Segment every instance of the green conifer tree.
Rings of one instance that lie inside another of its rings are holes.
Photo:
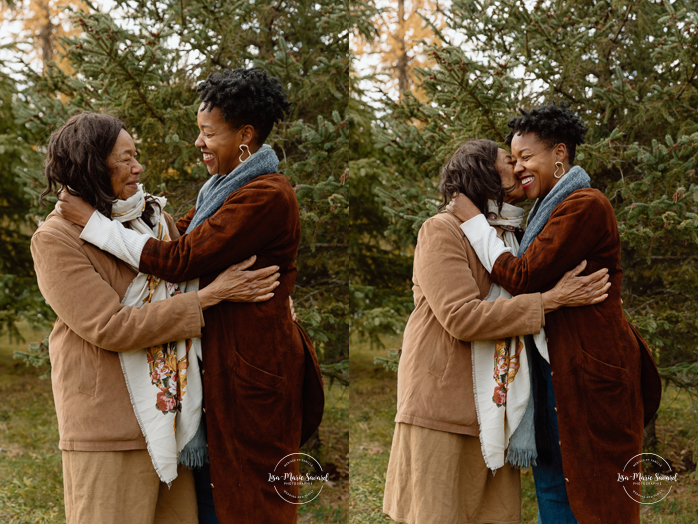
[[[68,75],[52,63],[39,75],[29,76],[25,94],[30,102],[21,108],[21,121],[45,144],[49,135],[71,115],[84,110],[111,112],[124,120],[136,142],[147,176],[143,183],[148,191],[168,195],[170,209],[177,218],[193,205],[199,188],[208,176],[193,145],[197,135],[196,112],[199,102],[194,85],[212,72],[227,68],[259,66],[281,79],[292,105],[291,115],[275,128],[268,140],[281,159],[280,168],[295,187],[301,211],[302,237],[297,263],[299,271],[294,298],[297,314],[315,343],[329,377],[346,382],[348,339],[348,290],[347,249],[348,219],[347,172],[348,34],[346,23],[359,14],[337,0],[293,0],[282,5],[270,0],[251,2],[214,2],[199,0],[153,2],[148,0],[118,1],[112,12],[101,12],[91,4],[89,12],[75,13],[74,22],[83,30],[80,36],[63,39],[66,60],[75,72]],[[25,172],[28,187],[35,198],[44,184],[39,169]]]
[[[45,325],[52,317],[52,313],[43,300],[38,290],[29,248],[30,238],[35,226],[31,216],[31,200],[24,190],[24,186],[21,180],[22,169],[27,165],[39,165],[40,157],[32,146],[33,137],[28,131],[17,123],[14,107],[18,101],[18,96],[11,78],[5,72],[0,72],[0,165],[2,169],[0,173],[0,245],[0,335],[6,335],[21,340],[21,335],[17,327],[17,322],[22,319],[34,324]]]
[[[669,2],[638,2],[611,0],[538,1],[530,6],[514,0],[453,0],[446,15],[449,27],[442,32],[443,46],[430,48],[436,66],[418,71],[418,81],[427,98],[422,102],[413,96],[405,96],[399,104],[386,103],[385,115],[374,131],[380,163],[390,173],[373,192],[391,218],[389,237],[414,244],[421,223],[435,213],[439,198],[436,189],[439,167],[464,139],[484,137],[503,143],[507,120],[516,115],[519,107],[528,108],[552,101],[565,102],[582,116],[589,127],[586,144],[578,149],[576,160],[592,177],[592,186],[604,191],[616,210],[622,242],[623,296],[626,314],[641,330],[651,346],[664,377],[684,386],[698,386],[696,338],[698,331],[698,235],[698,179],[695,173],[698,149],[698,8],[688,0]]]

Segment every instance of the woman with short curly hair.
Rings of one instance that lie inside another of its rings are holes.
[[[623,471],[628,477],[640,473],[639,461],[631,460],[642,451],[643,427],[658,409],[661,392],[658,373],[646,344],[624,316],[621,298],[620,238],[613,208],[603,193],[590,187],[590,176],[574,162],[576,149],[583,142],[586,129],[580,117],[571,108],[553,103],[524,112],[509,121],[510,132],[507,140],[516,163],[514,171],[529,198],[537,199],[528,217],[526,232],[516,255],[499,240],[476,205],[464,196],[457,197],[454,212],[464,222],[461,227],[493,281],[514,295],[548,290],[564,272],[587,259],[586,273],[608,267],[611,284],[606,301],[585,308],[561,309],[546,315],[546,339],[535,341],[533,355],[536,444],[539,462],[533,469],[541,524],[608,523],[639,523],[640,505],[629,497],[618,477]]]
[[[202,187],[195,206],[176,224],[182,236],[178,241],[161,242],[138,235],[107,219],[80,200],[60,210],[78,224],[86,224],[82,238],[138,266],[139,270],[174,282],[199,277],[202,288],[223,268],[257,254],[256,266],[277,265],[281,275],[273,299],[253,306],[227,303],[208,309],[204,315],[206,326],[203,341],[203,374],[207,440],[195,439],[190,456],[210,456],[210,480],[205,466],[197,480],[200,522],[295,523],[296,506],[283,499],[269,480],[280,460],[296,451],[320,423],[324,402],[321,377],[314,350],[303,330],[293,320],[288,305],[296,275],[295,259],[300,241],[300,218],[296,195],[286,177],[278,172],[279,159],[273,149],[264,142],[274,126],[290,108],[278,79],[258,68],[228,70],[212,74],[196,88],[202,100],[196,116],[200,133],[195,143],[211,177]],[[283,486],[292,498],[297,492],[296,486]]]

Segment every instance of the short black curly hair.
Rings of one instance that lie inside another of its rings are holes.
[[[233,129],[238,129],[246,125],[252,125],[257,132],[259,145],[263,144],[270,133],[275,123],[281,121],[291,106],[287,100],[282,88],[282,84],[278,78],[269,76],[265,70],[256,67],[249,69],[226,69],[221,72],[212,73],[209,77],[198,85],[196,89],[204,105],[203,110],[210,110],[214,107],[219,107],[223,113],[224,120],[230,124]]]
[[[551,148],[560,143],[564,143],[567,148],[570,166],[574,161],[576,147],[584,142],[584,136],[587,130],[581,118],[563,102],[559,105],[555,102],[527,111],[519,108],[521,115],[508,120],[508,125],[511,130],[505,140],[506,145],[510,146],[514,135],[533,132],[546,147]]]

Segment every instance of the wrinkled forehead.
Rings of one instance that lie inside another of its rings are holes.
[[[122,129],[119,134],[110,154],[114,155],[123,156],[121,155],[131,154],[135,152],[135,144],[132,138],[128,132],[124,129]]]

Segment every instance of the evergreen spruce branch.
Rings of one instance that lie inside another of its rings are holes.
[[[340,383],[344,387],[348,387],[350,383],[349,374],[349,359],[344,359],[339,362],[332,364],[321,364],[320,367],[323,375],[329,378],[330,380],[328,387],[331,387],[335,381]]]
[[[423,21],[433,32],[438,38],[437,43],[444,43],[448,46],[451,46],[450,40],[447,38],[439,28],[437,28],[432,19],[424,15],[420,12],[417,12],[419,16]],[[419,43],[425,46],[429,44],[424,40]],[[440,11],[437,3],[437,12],[444,13]]]
[[[660,376],[664,379],[683,389],[694,389],[698,388],[698,362],[692,363],[678,363],[672,366],[659,368]]]
[[[449,64],[441,71],[451,78],[452,82],[466,93],[477,107],[480,113],[488,123],[491,132],[498,137],[498,140],[503,141],[504,136],[497,125],[492,118],[491,111],[487,110],[471,83],[467,81],[468,76],[472,74],[471,63],[466,61],[462,56],[458,68],[463,72],[458,74],[452,64]],[[490,87],[485,85],[482,79],[481,72],[479,70],[478,74],[475,78],[475,82],[479,84],[483,89],[489,91]],[[446,61],[438,51],[434,50],[433,56],[440,64],[445,65]],[[495,94],[498,95],[501,90]],[[465,65],[469,68],[463,67]]]
[[[157,113],[150,103],[142,89],[143,82],[135,78],[130,69],[123,62],[125,58],[122,59],[116,52],[115,44],[107,44],[104,39],[96,34],[93,40],[104,54],[106,58],[110,59],[111,63],[116,65],[127,77],[144,106],[154,118],[155,118],[163,125],[166,123],[164,118]],[[133,51],[130,45],[127,49],[131,52],[134,61],[139,59],[133,55]],[[121,29],[117,29],[116,33],[122,35],[128,34]],[[96,33],[96,30],[92,31]]]
[[[681,98],[689,85],[693,85],[693,82],[698,72],[698,64],[694,63],[690,75],[685,80],[683,85],[675,96],[675,99],[678,100]],[[693,111],[697,110],[694,108],[689,108]]]
[[[623,20],[619,26],[614,36],[609,40],[615,44],[616,44],[619,37],[627,22],[632,11],[633,5],[631,4],[626,7],[626,12],[625,16]]]
[[[398,372],[400,355],[402,350],[398,349],[396,350],[388,350],[388,358],[382,357],[374,357],[374,364],[378,366],[382,366],[388,371]]]

